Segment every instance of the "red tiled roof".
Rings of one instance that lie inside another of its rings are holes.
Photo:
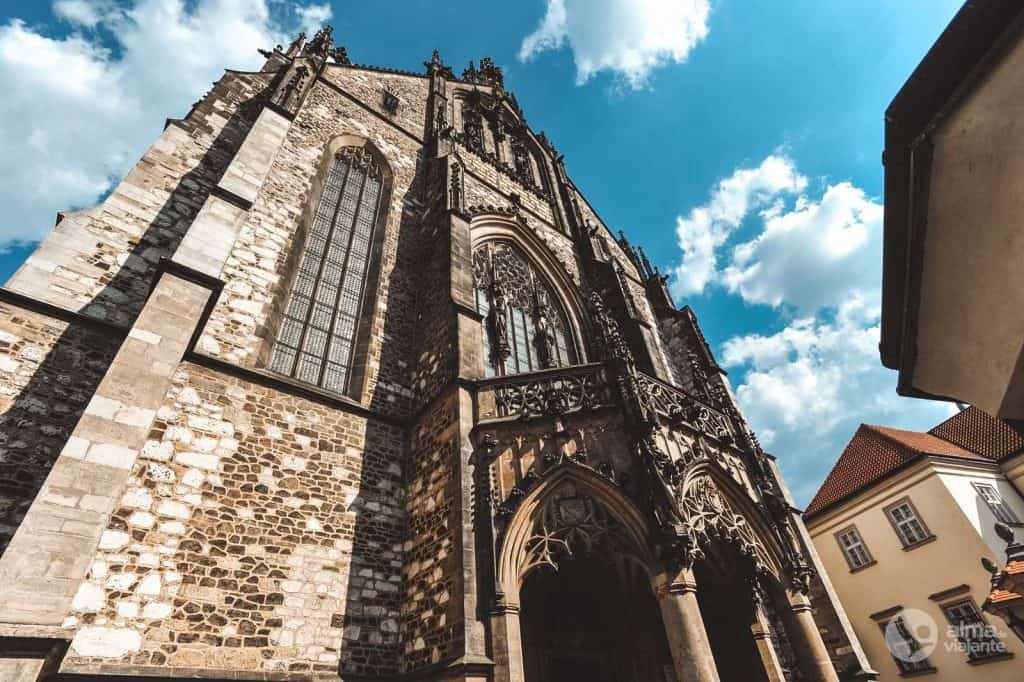
[[[1003,603],[1023,598],[1019,594],[1005,590],[997,589],[993,589],[988,596],[988,601],[993,604]]]
[[[926,433],[862,424],[841,455],[830,473],[805,511],[805,516],[809,517],[854,494],[920,456],[933,455],[987,461],[987,459],[948,441]]]
[[[1021,450],[1024,446],[1024,429],[1019,425],[1013,425],[992,416],[973,406],[962,411],[931,429],[928,433],[994,460],[1000,460]]]

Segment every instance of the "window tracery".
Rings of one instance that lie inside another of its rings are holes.
[[[475,250],[473,256],[474,285],[477,311],[484,317],[485,332],[484,337],[485,371],[487,376],[514,374],[577,363],[577,353],[572,341],[567,317],[550,288],[519,251],[509,242],[487,242]]]
[[[355,340],[364,293],[364,284],[368,273],[373,235],[379,216],[383,183],[383,170],[370,151],[360,146],[345,146],[338,151],[328,173],[278,332],[269,368],[273,371],[334,392],[345,393],[349,391]]]

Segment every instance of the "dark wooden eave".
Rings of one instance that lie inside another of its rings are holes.
[[[928,178],[930,174],[930,146],[927,142],[927,133],[944,111],[985,69],[985,63],[1005,37],[1024,19],[1024,3],[1019,0],[969,0],[959,11],[891,102],[885,113],[883,274],[880,355],[883,366],[900,371],[900,393],[906,395],[925,395],[909,386],[915,359],[921,259],[923,250]]]

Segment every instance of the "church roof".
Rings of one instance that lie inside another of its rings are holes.
[[[931,456],[949,457],[984,462],[990,461],[992,457],[969,450],[956,443],[933,434],[865,424],[861,424],[806,510],[805,517],[810,518],[866,489],[907,465],[924,457]],[[943,433],[956,432],[956,425],[943,430]],[[948,420],[935,429],[947,424]]]

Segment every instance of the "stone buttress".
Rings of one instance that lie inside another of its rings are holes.
[[[715,631],[701,587],[717,557],[739,552],[752,618],[748,628],[769,679],[836,679],[836,671],[870,671],[771,458],[756,444],[690,308],[676,309],[657,270],[622,237],[615,238],[570,179],[552,141],[529,127],[499,68],[486,58],[457,76],[436,52],[418,73],[355,65],[326,29],[270,51],[260,72],[228,71],[184,118],[169,120],[162,134],[100,205],[59,215],[55,228],[0,291],[0,678],[7,680],[161,679],[264,680],[539,680],[525,591],[538,567],[551,572],[582,556],[629,558],[651,608],[649,623],[665,637],[663,674],[682,680],[716,680]]]

